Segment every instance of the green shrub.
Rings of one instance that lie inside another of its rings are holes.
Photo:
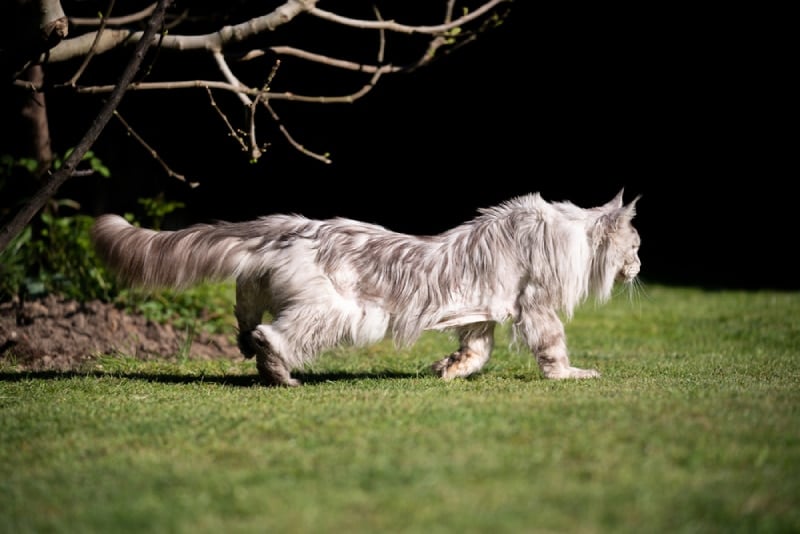
[[[22,288],[33,281],[28,280],[27,275],[27,247],[31,240],[32,230],[30,227],[26,227],[9,245],[6,249],[0,252],[0,303],[9,300],[15,295],[21,292]]]
[[[145,292],[122,288],[96,255],[89,234],[95,218],[79,213],[65,215],[64,211],[72,209],[77,211],[81,206],[69,199],[53,200],[0,254],[0,303],[13,299],[30,300],[54,294],[82,302],[98,299],[107,302],[111,302],[130,312],[142,314],[152,321],[163,323],[169,322],[176,328],[192,331],[196,324],[202,324],[203,330],[211,332],[229,331],[234,297],[233,284],[203,284],[183,292],[171,291]],[[165,216],[182,207],[183,203],[165,200],[162,194],[152,198],[143,198],[138,200],[149,226],[159,230]],[[0,158],[0,191],[11,172],[27,172],[33,175],[37,166],[28,160],[11,161],[7,155]],[[108,171],[93,154],[87,153],[87,158],[92,168],[108,177]],[[134,224],[138,224],[133,214],[126,214],[126,218]]]
[[[2,279],[0,286],[0,300],[7,300],[18,294],[22,298],[36,298],[52,293],[58,293],[68,298],[83,301],[97,299],[110,301],[117,292],[115,283],[94,253],[89,236],[93,218],[86,215],[56,216],[45,210],[36,223],[28,226],[0,256]]]
[[[78,214],[64,215],[61,210],[79,210],[81,205],[70,199],[49,200],[40,214],[0,254],[0,301],[8,300],[16,296],[23,298],[37,298],[50,293],[57,293],[69,298],[83,301],[94,299],[110,300],[116,291],[114,283],[95,255],[89,237],[89,230],[94,221],[90,216]],[[40,170],[38,162],[30,158],[14,158],[8,154],[0,156],[0,192],[20,197],[14,203],[18,205],[26,202],[25,184],[33,183]],[[87,151],[82,160],[95,172],[105,177],[110,177],[110,171],[92,151]],[[63,163],[63,158],[56,156],[53,162],[53,169],[59,169]]]

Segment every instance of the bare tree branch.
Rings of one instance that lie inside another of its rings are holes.
[[[291,56],[317,63],[322,64],[341,69],[367,73],[374,73],[380,71],[383,73],[393,73],[402,71],[405,68],[399,66],[387,65],[378,66],[337,59],[314,53],[309,52],[289,46],[274,46],[269,49],[277,55]]]
[[[315,7],[319,0],[288,0],[268,14],[235,25],[222,27],[218,32],[200,35],[165,35],[160,46],[165,49],[222,51],[229,44],[242,42],[260,33],[272,31],[294,19],[298,15],[305,12],[320,18],[340,25],[363,29],[384,30],[407,34],[422,34],[439,35],[462,26],[482,17],[501,4],[513,0],[489,0],[475,10],[445,24],[416,26],[397,23],[393,21],[372,21],[355,19],[341,16]],[[86,54],[94,40],[94,36],[89,33],[62,42],[40,58],[40,62],[59,62]],[[106,32],[104,38],[99,40],[96,49],[97,53],[103,53],[124,43],[132,43],[138,41],[142,34],[125,29],[115,29]]]
[[[243,89],[247,89],[248,93],[241,92],[237,92],[238,97],[245,106],[249,106],[253,103],[247,95],[251,93],[254,97],[256,95],[250,92],[253,90],[242,84],[232,71],[227,63],[223,54],[219,52],[215,52],[212,54],[217,65],[224,77],[229,82],[231,86]]]
[[[315,7],[309,10],[309,14],[340,25],[363,29],[378,29],[409,34],[417,33],[426,34],[441,34],[453,29],[464,25],[482,16],[500,4],[510,0],[489,0],[474,11],[448,23],[430,26],[414,26],[397,23],[393,21],[371,21],[355,19],[340,16],[335,14]]]
[[[193,88],[206,88],[219,89],[255,97],[262,90],[245,86],[211,80],[188,80],[186,81],[160,82],[147,82],[131,84],[129,90],[133,91],[146,90],[169,90]],[[321,96],[301,95],[289,92],[269,93],[269,100],[279,100],[310,103],[329,104],[352,103],[362,97],[375,85],[371,82],[358,91],[350,94],[337,96]],[[113,85],[106,85],[102,86],[77,86],[76,89],[79,93],[94,94],[111,92],[116,87]],[[30,83],[18,85],[35,89]],[[374,74],[381,76],[384,71],[376,70]]]
[[[331,161],[327,156],[313,152],[306,148],[292,137],[288,130],[283,124],[279,116],[270,105],[268,99],[264,99],[262,103],[269,112],[272,118],[278,125],[279,129],[291,146],[300,152],[312,158],[329,164]],[[250,138],[251,142],[250,146],[251,158],[256,159],[261,155],[256,142],[254,118],[254,107],[264,94],[262,90],[255,94],[255,100],[251,100],[248,96],[243,93],[239,93],[240,98],[250,111]],[[215,53],[214,56],[221,70],[232,86],[239,87],[246,87],[235,76],[228,66],[226,61],[221,53]],[[274,76],[275,68],[270,76]],[[268,98],[273,98],[271,93]],[[248,89],[248,92],[253,90]]]
[[[368,94],[383,75],[413,70],[472,40],[489,26],[501,23],[505,13],[498,15],[497,7],[513,0],[486,0],[476,8],[454,19],[457,0],[446,0],[441,24],[427,25],[408,25],[385,19],[375,9],[375,20],[368,20],[346,17],[317,8],[318,0],[285,0],[268,13],[237,24],[223,26],[217,31],[200,35],[183,35],[164,31],[159,37],[159,50],[170,49],[179,51],[198,50],[210,52],[224,80],[194,80],[137,82],[128,84],[128,91],[203,88],[208,91],[212,106],[222,118],[231,133],[250,155],[251,160],[258,160],[268,143],[258,143],[256,112],[263,105],[290,146],[314,159],[330,163],[328,156],[313,152],[294,139],[276,111],[274,103],[278,101],[330,104],[352,103]],[[272,92],[270,85],[280,61],[276,62],[268,79],[259,88],[242,83],[228,63],[225,53],[232,49],[231,56],[243,61],[266,55],[264,50],[253,49],[243,54],[230,45],[241,43],[259,34],[269,32],[291,21],[303,12],[339,26],[379,33],[380,40],[375,65],[324,55],[293,46],[275,45],[267,49],[279,57],[289,57],[339,70],[370,75],[370,79],[353,92],[339,95],[304,95],[290,91]],[[122,18],[100,17],[98,30],[62,42],[40,60],[52,63],[85,56],[85,65],[93,55],[156,37],[125,28],[107,28],[105,24],[136,20],[153,7],[149,6],[144,11]],[[431,39],[416,61],[403,66],[385,62],[385,32],[430,35]],[[246,109],[247,124],[235,129],[211,94],[211,90],[222,90],[234,93]],[[70,89],[82,94],[114,93],[117,85],[76,86],[76,82],[84,66],[66,84],[52,86],[61,89]],[[34,90],[44,90],[29,81],[15,80],[15,84]],[[177,25],[188,13],[188,9],[172,23]],[[138,139],[156,157],[155,151]],[[476,21],[482,22],[478,29],[474,29]],[[76,19],[83,24],[89,20]]]
[[[108,13],[102,19],[94,18],[69,17],[69,22],[75,26],[97,26],[102,23],[109,26],[118,26],[130,24],[145,19],[151,15],[155,9],[157,3],[153,3],[138,12],[129,15],[117,17],[108,17]]]
[[[226,45],[241,42],[263,32],[272,31],[293,19],[298,15],[311,9],[318,0],[288,0],[283,4],[268,14],[231,26],[226,26],[213,33],[201,35],[165,35],[160,41],[160,47],[165,49],[221,51]],[[67,60],[86,54],[94,41],[93,33],[88,33],[78,37],[63,41],[46,55],[41,55],[40,62],[58,62]],[[135,32],[125,29],[115,29],[104,32],[103,38],[99,39],[96,48],[97,53],[103,53],[125,43],[136,43],[142,38],[142,32]]]

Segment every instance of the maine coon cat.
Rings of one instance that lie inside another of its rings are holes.
[[[424,330],[451,330],[458,336],[459,349],[432,365],[432,372],[445,379],[468,376],[481,370],[491,356],[495,324],[512,320],[514,333],[532,351],[544,376],[553,379],[598,377],[598,371],[570,366],[562,317],[570,319],[576,306],[591,296],[602,302],[610,298],[615,281],[633,283],[640,270],[638,251],[641,239],[631,223],[638,197],[624,206],[622,191],[603,206],[585,209],[568,202],[546,202],[538,193],[521,196],[480,211],[474,219],[435,236],[416,236],[393,232],[380,226],[342,218],[315,220],[295,215],[270,215],[249,222],[198,224],[182,230],[158,232],[133,226],[117,215],[99,216],[91,233],[97,252],[124,282],[145,288],[184,288],[202,280],[235,279],[239,347],[245,357],[255,357],[261,380],[266,384],[294,386],[300,382],[290,375],[325,349],[341,344],[366,345],[390,335],[400,344],[412,344]],[[262,323],[266,311],[273,317],[271,323]]]

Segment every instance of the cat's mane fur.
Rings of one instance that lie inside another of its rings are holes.
[[[416,236],[394,232],[380,226],[343,218],[313,220],[297,215],[270,215],[248,222],[223,222],[195,225],[182,230],[157,232],[132,226],[116,215],[99,216],[91,235],[99,254],[124,282],[144,288],[184,288],[204,280],[236,279],[240,345],[245,356],[257,355],[262,378],[269,383],[296,384],[288,373],[316,356],[322,350],[340,344],[369,344],[389,333],[398,343],[411,344],[426,329],[456,329],[461,340],[461,349],[433,366],[442,377],[465,376],[481,368],[491,353],[493,326],[498,322],[513,320],[516,333],[529,343],[547,377],[596,376],[596,372],[569,367],[565,346],[554,355],[546,355],[553,339],[563,337],[563,327],[555,314],[571,317],[575,308],[591,295],[601,301],[609,299],[616,279],[632,282],[640,270],[637,252],[640,238],[631,225],[636,200],[624,206],[621,192],[604,206],[585,209],[568,202],[547,202],[537,193],[518,197],[480,211],[475,218],[438,235]],[[271,324],[260,324],[265,310],[275,318]]]

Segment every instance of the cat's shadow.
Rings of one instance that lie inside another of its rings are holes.
[[[266,386],[260,382],[257,375],[231,375],[209,374],[194,375],[178,374],[92,371],[88,372],[68,371],[25,371],[23,372],[0,372],[0,382],[16,382],[24,380],[64,380],[74,378],[92,377],[97,378],[116,378],[168,384],[183,384],[206,383],[237,387],[252,387],[271,388],[275,386]],[[362,380],[392,380],[416,378],[423,376],[418,373],[404,373],[386,370],[371,372],[333,372],[325,373],[297,372],[292,375],[306,385],[312,385],[330,382]]]

